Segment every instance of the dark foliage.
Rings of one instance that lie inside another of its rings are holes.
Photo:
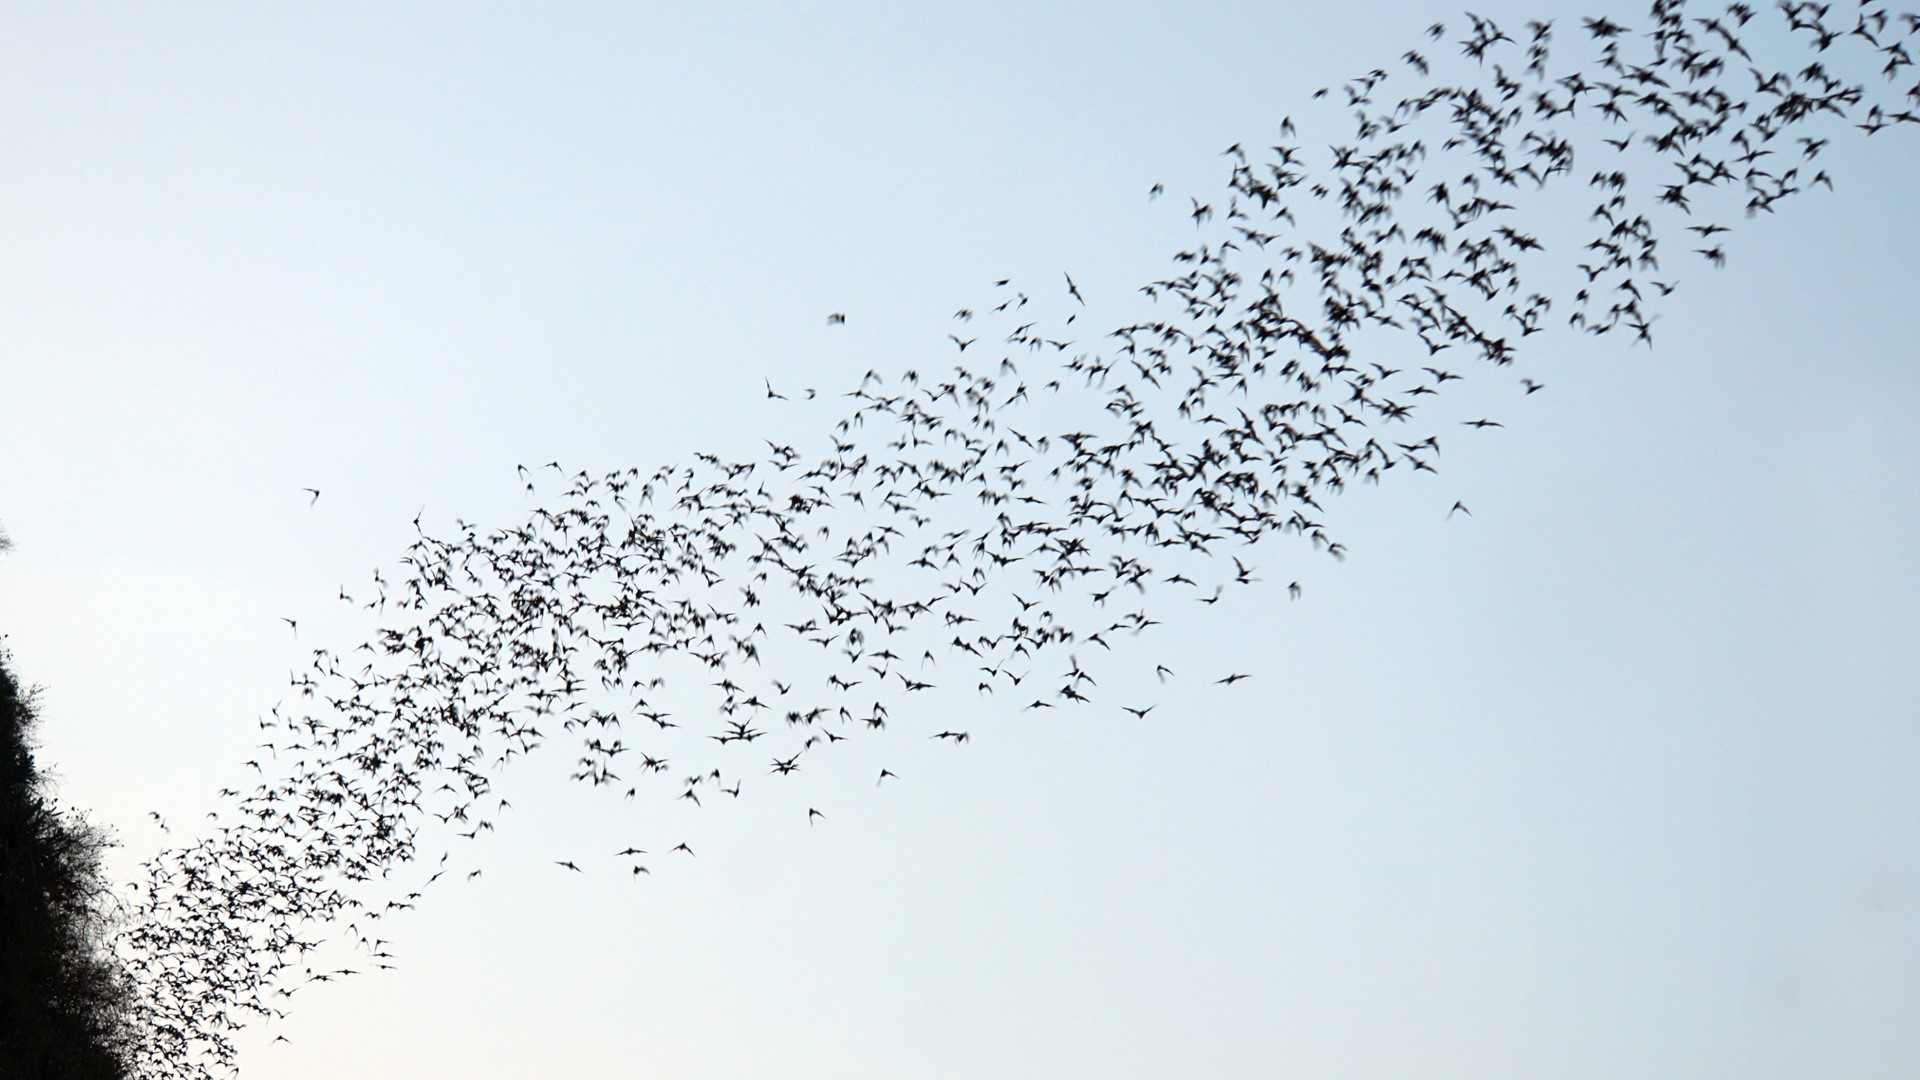
[[[0,1076],[10,1080],[84,1080],[127,1076],[129,980],[105,946],[108,891],[100,873],[100,860],[109,838],[82,818],[56,809],[35,763],[30,737],[36,718],[31,696],[23,691],[0,652]]]

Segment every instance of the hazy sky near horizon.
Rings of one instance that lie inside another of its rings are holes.
[[[1440,472],[1350,491],[1329,509],[1348,561],[1279,540],[1256,552],[1264,581],[1209,608],[1168,599],[1162,625],[1118,660],[1159,703],[1144,720],[1104,705],[1044,717],[965,697],[883,736],[898,782],[845,770],[699,819],[697,852],[636,881],[607,856],[628,841],[603,804],[565,784],[566,746],[504,781],[516,809],[408,914],[384,923],[397,968],[302,990],[287,1020],[248,1033],[242,1075],[820,1077],[1908,1077],[1920,1045],[1920,578],[1909,567],[1920,530],[1920,375],[1912,319],[1920,140],[1899,129],[1829,150],[1834,184],[1735,227],[1724,271],[1679,262],[1652,349],[1555,330],[1530,338],[1514,371],[1474,370],[1466,394],[1507,426],[1450,440]],[[1463,21],[1451,3],[1340,4],[583,5],[50,5],[15,11],[0,67],[0,516],[17,549],[0,560],[0,627],[22,679],[44,685],[42,747],[65,799],[120,834],[119,874],[164,843],[149,810],[188,836],[222,787],[247,783],[258,726],[316,643],[350,651],[358,625],[334,599],[395,564],[414,527],[510,526],[530,512],[515,466],[555,460],[597,472],[824,436],[820,410],[768,401],[764,387],[851,390],[865,373],[950,365],[954,313],[1006,276],[1055,303],[1062,272],[1117,310],[1194,235],[1186,197],[1223,188],[1225,146],[1270,142],[1284,115],[1344,136],[1343,113],[1308,96],[1426,45],[1425,26]],[[972,727],[968,746],[925,745],[949,716]],[[1516,26],[1540,9],[1502,1],[1480,13]],[[1136,677],[1158,660],[1190,676],[1163,688]],[[1640,4],[1583,7],[1638,26]]]

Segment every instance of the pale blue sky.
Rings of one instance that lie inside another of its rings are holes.
[[[459,864],[483,869],[386,925],[400,969],[302,991],[288,1021],[247,1037],[246,1076],[1126,1077],[1908,1077],[1920,1055],[1920,673],[1920,586],[1908,566],[1920,520],[1920,374],[1910,322],[1920,148],[1909,129],[1845,142],[1823,158],[1838,183],[1735,230],[1724,272],[1685,262],[1651,350],[1554,331],[1464,392],[1509,426],[1447,444],[1442,473],[1352,492],[1330,510],[1353,555],[1342,565],[1285,542],[1259,553],[1266,585],[1170,613],[1135,659],[1257,675],[1232,690],[1192,679],[1141,722],[1107,708],[1035,717],[954,698],[974,742],[950,749],[903,723],[882,748],[901,780],[874,790],[866,758],[696,822],[698,861],[572,876],[551,863],[627,843],[604,803],[567,786],[564,747],[505,781],[518,810]],[[1271,4],[882,6],[498,5],[58,5],[15,11],[0,65],[0,514],[18,549],[0,561],[0,622],[23,678],[46,684],[44,746],[67,798],[121,832],[123,869],[161,843],[149,809],[187,833],[240,768],[305,649],[365,632],[331,600],[399,557],[412,519],[510,524],[529,510],[514,465],[555,459],[596,471],[816,437],[835,414],[767,403],[762,384],[850,389],[865,372],[949,364],[951,315],[1007,275],[1049,289],[1063,271],[1117,310],[1193,235],[1184,196],[1221,188],[1223,147],[1314,116],[1315,88],[1392,62],[1453,5],[1360,2],[1302,12]],[[1482,12],[1515,26],[1538,9],[1504,2]],[[1637,26],[1636,4],[1594,5]]]

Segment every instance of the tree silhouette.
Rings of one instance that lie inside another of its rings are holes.
[[[31,739],[36,716],[31,694],[23,692],[4,652],[0,652],[0,1075],[13,1080],[103,1080],[130,1075],[130,985],[126,971],[107,948],[110,892],[101,875],[101,854],[111,841],[79,815],[58,810],[36,765]]]

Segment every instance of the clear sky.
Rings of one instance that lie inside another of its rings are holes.
[[[302,990],[288,1019],[246,1035],[244,1075],[820,1077],[1905,1077],[1920,1057],[1920,579],[1909,566],[1920,521],[1920,374],[1912,325],[1920,142],[1911,128],[1839,140],[1822,160],[1835,182],[1730,233],[1724,271],[1676,258],[1652,349],[1555,330],[1531,337],[1514,371],[1474,370],[1462,398],[1507,426],[1450,437],[1440,471],[1349,492],[1328,513],[1352,555],[1342,564],[1282,539],[1254,553],[1264,581],[1205,608],[1180,599],[1108,669],[1154,712],[1137,719],[1110,703],[1043,716],[961,692],[887,734],[884,787],[859,763],[688,821],[696,851],[636,880],[608,857],[628,841],[609,805],[567,784],[564,746],[502,781],[517,808],[408,914],[383,924],[397,968]],[[1309,95],[1426,45],[1426,25],[1463,22],[1451,4],[1345,3],[822,5],[42,5],[13,12],[0,65],[0,516],[17,548],[0,561],[0,624],[22,679],[43,684],[43,751],[65,798],[120,834],[119,874],[166,843],[149,810],[189,836],[222,787],[247,783],[258,727],[316,643],[347,652],[359,627],[334,598],[395,565],[414,528],[515,524],[531,509],[514,469],[553,459],[595,472],[820,437],[834,412],[767,400],[764,386],[850,390],[864,373],[950,365],[952,317],[1006,276],[1055,303],[1061,274],[1116,311],[1195,234],[1186,197],[1222,188],[1225,146],[1271,142],[1284,115],[1340,138],[1343,110]],[[1480,12],[1515,28],[1538,10],[1505,0]],[[923,738],[952,719],[974,734],[961,748]],[[1164,687],[1143,673],[1160,661],[1184,675]],[[1592,5],[1633,26],[1638,5]]]

